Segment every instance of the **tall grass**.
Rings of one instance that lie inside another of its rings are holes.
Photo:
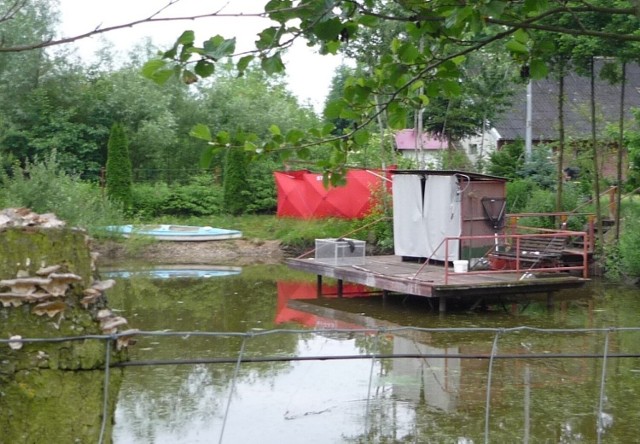
[[[26,207],[37,213],[54,213],[60,219],[65,221],[68,225],[84,228],[93,233],[101,226],[121,223],[123,219],[122,207],[110,201],[96,184],[84,182],[77,177],[64,172],[61,167],[54,152],[45,159],[27,163],[24,167],[17,165],[13,167],[10,173],[3,172],[0,176],[0,182],[2,186],[0,190],[0,203],[4,207]]]

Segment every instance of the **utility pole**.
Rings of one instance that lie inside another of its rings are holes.
[[[526,115],[525,138],[525,161],[530,161],[532,154],[532,82],[529,77],[527,84],[526,101]]]

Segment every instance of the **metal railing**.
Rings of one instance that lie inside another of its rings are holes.
[[[91,335],[51,338],[22,338],[0,339],[0,346],[7,346],[11,343],[61,343],[71,341],[105,341],[106,347],[104,378],[102,424],[98,443],[102,444],[107,438],[104,432],[111,413],[108,410],[110,369],[120,367],[206,364],[210,365],[235,364],[235,368],[230,385],[218,438],[219,443],[223,442],[231,405],[241,365],[251,363],[266,362],[322,361],[337,360],[357,360],[370,359],[372,363],[384,359],[414,359],[421,360],[432,358],[480,359],[489,361],[487,372],[484,429],[484,443],[490,443],[491,396],[493,377],[493,363],[497,360],[532,359],[602,359],[599,383],[596,425],[597,438],[600,443],[605,429],[601,424],[606,393],[606,372],[608,360],[629,358],[636,359],[640,357],[640,353],[610,352],[609,341],[612,334],[622,332],[640,332],[640,327],[617,327],[561,329],[549,329],[521,326],[509,328],[490,328],[476,327],[454,328],[428,328],[414,327],[306,330],[284,329],[260,330],[244,332],[162,331],[132,331],[107,335]],[[198,337],[221,337],[243,339],[236,356],[199,358],[128,361],[111,363],[110,358],[118,338],[127,336],[168,337],[180,337],[185,340],[194,339]],[[275,334],[306,335],[323,335],[338,334],[375,336],[372,349],[365,353],[350,355],[276,356],[247,356],[245,351],[247,342],[254,338],[267,336]],[[378,338],[418,332],[425,333],[489,333],[494,335],[490,353],[460,353],[453,356],[449,353],[380,353]],[[539,334],[604,335],[604,343],[602,352],[595,351],[576,353],[499,353],[499,341],[510,334],[515,334],[525,332]],[[367,406],[365,414],[369,414],[369,404],[372,399],[372,390],[373,370],[368,375],[369,380],[367,398]],[[365,427],[368,422],[365,418]]]

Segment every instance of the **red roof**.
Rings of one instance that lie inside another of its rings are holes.
[[[395,136],[396,145],[397,149],[411,149],[413,150],[418,149],[417,143],[417,130],[413,129],[405,129],[397,132]],[[425,150],[439,150],[447,148],[447,142],[435,136],[433,136],[428,133],[422,133],[421,139],[422,143],[421,148]]]

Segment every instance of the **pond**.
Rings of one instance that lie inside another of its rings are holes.
[[[553,309],[546,306],[546,299],[496,304],[482,311],[437,313],[423,300],[397,295],[378,295],[315,298],[315,277],[296,273],[281,265],[258,265],[207,276],[138,273],[114,274],[117,284],[109,293],[109,305],[128,319],[130,325],[145,332],[129,352],[132,366],[126,367],[115,411],[113,443],[345,443],[418,442],[423,443],[540,442],[636,442],[640,412],[635,405],[640,393],[640,330],[636,330],[640,301],[638,289],[594,283],[587,288],[558,293]]]

